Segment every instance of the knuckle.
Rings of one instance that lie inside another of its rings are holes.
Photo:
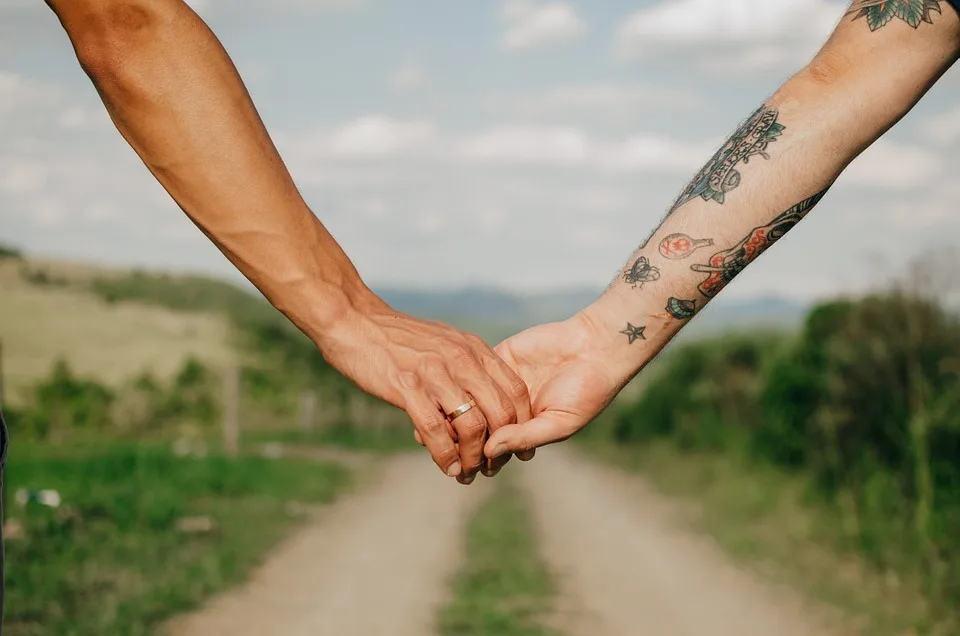
[[[446,424],[444,419],[438,415],[435,417],[431,417],[425,418],[422,423],[422,427],[424,432],[429,435],[434,435],[446,430]]]
[[[517,411],[512,404],[505,403],[498,406],[496,423],[501,426],[503,426],[515,423],[517,419]]]
[[[476,358],[472,350],[464,344],[460,343],[454,343],[447,346],[446,358],[451,362],[457,365],[463,365],[476,363]]]
[[[481,416],[474,416],[467,418],[465,415],[460,418],[463,420],[457,428],[459,433],[463,436],[470,437],[475,437],[481,435],[486,432],[487,426],[485,419]]]
[[[465,336],[467,341],[470,345],[476,349],[485,350],[489,350],[490,348],[486,341],[478,335],[471,333],[467,333]]]
[[[509,387],[509,393],[510,397],[516,400],[526,400],[529,396],[528,387],[522,380],[518,379]]]
[[[432,455],[437,464],[443,468],[450,466],[454,462],[459,460],[459,456],[457,451],[454,447],[450,446],[432,451]]]
[[[407,390],[416,390],[422,387],[422,379],[420,374],[410,371],[403,371],[398,375],[398,380],[401,387]]]

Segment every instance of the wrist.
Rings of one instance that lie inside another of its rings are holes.
[[[591,348],[604,358],[612,372],[625,385],[651,360],[657,355],[682,326],[679,321],[671,317],[665,310],[665,301],[657,294],[636,291],[617,285],[581,311],[577,316],[588,325],[592,338]]]

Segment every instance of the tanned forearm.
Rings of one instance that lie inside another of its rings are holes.
[[[619,374],[626,382],[735,277],[812,210],[850,162],[906,114],[958,57],[958,18],[947,4],[921,0],[896,0],[920,10],[918,19],[911,13],[887,16],[882,7],[897,4],[858,0],[812,63],[793,77],[751,114],[679,195],[662,224],[630,258],[602,298],[584,311]],[[944,5],[940,14],[930,5]]]
[[[393,310],[367,288],[344,252],[306,205],[269,137],[231,60],[212,32],[181,0],[47,0],[61,21],[119,131],[182,209],[261,292],[318,345],[326,361],[365,391],[405,410],[440,469],[468,485],[480,469],[492,476],[508,458],[489,461],[481,453],[487,431],[531,418],[527,386],[480,338],[439,323],[421,320]],[[445,416],[467,403],[475,406],[457,418]]]
[[[117,128],[180,207],[259,290],[313,339],[355,300],[370,297],[348,257],[306,205],[266,131],[235,68],[218,40],[192,10],[179,0],[48,0],[74,44],[79,60],[94,83]]]

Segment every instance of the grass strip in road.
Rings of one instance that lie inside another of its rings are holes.
[[[441,636],[555,636],[556,632],[545,625],[556,591],[549,572],[539,553],[533,521],[524,493],[511,481],[509,475],[501,475],[496,480],[495,490],[487,501],[478,508],[468,527],[465,563],[453,580],[453,599],[440,611],[439,624]]]
[[[12,495],[20,488],[57,490],[63,502],[56,509],[29,502],[25,508],[8,501],[9,516],[19,524],[22,537],[8,537],[5,636],[144,636],[167,617],[194,608],[216,592],[242,581],[269,549],[281,540],[304,515],[305,505],[329,502],[350,483],[350,475],[338,466],[291,458],[275,461],[259,457],[242,457],[232,460],[222,456],[177,457],[167,447],[103,444],[97,449],[68,453],[50,448],[16,445],[6,469]]]

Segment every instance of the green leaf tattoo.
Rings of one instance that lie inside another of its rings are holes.
[[[855,14],[853,19],[865,18],[870,30],[874,31],[886,25],[895,17],[901,19],[916,30],[921,22],[934,23],[930,14],[934,11],[942,14],[940,6],[940,0],[856,0],[846,15]]]
[[[741,163],[746,165],[756,154],[768,160],[767,147],[775,141],[786,128],[778,122],[778,111],[765,105],[755,111],[734,133],[687,186],[671,208],[671,213],[684,204],[698,197],[708,201],[712,200],[722,205],[725,201],[725,195],[739,186],[741,179],[741,175],[737,168]]]

